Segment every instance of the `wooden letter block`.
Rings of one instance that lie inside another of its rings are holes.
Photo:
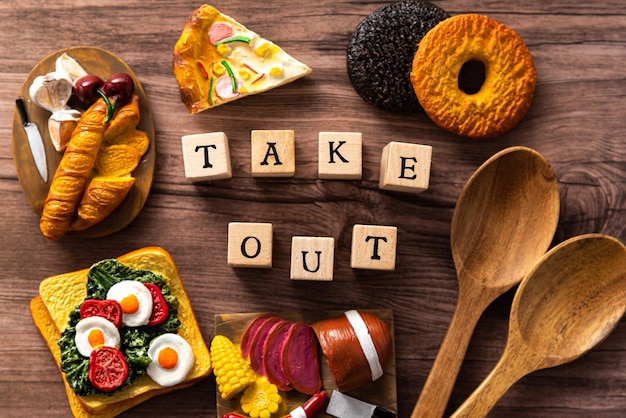
[[[319,132],[318,166],[319,179],[328,179],[359,180],[362,176],[362,134],[355,132]]]
[[[182,145],[185,174],[186,178],[192,181],[202,181],[232,178],[232,174],[229,150],[228,140],[224,132],[215,132],[213,133],[207,133],[182,136]]]
[[[257,223],[231,222],[228,226],[228,265],[232,267],[241,267],[272,268],[272,261],[273,228],[271,223]]]
[[[333,281],[334,257],[334,238],[330,237],[308,237],[292,236],[291,265],[290,277],[293,280]]]
[[[253,130],[251,133],[251,173],[252,177],[291,177],[295,175],[295,138],[293,130]]]
[[[397,228],[390,226],[358,225],[353,226],[353,231],[351,253],[351,267],[358,269],[389,270],[395,270],[397,239]]]
[[[380,167],[379,189],[403,192],[418,193],[428,190],[431,164],[432,150],[432,146],[395,142],[390,142],[383,150]]]

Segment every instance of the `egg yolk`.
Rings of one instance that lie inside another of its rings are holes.
[[[176,351],[170,347],[166,347],[159,351],[157,360],[159,365],[163,368],[167,369],[171,369],[175,367],[178,359],[178,355]]]
[[[88,335],[88,341],[91,347],[96,348],[103,346],[104,346],[104,336],[103,332],[99,329],[91,329]]]
[[[132,314],[138,311],[139,307],[139,302],[137,298],[134,294],[130,294],[130,295],[125,296],[120,302],[123,312],[128,314]]]

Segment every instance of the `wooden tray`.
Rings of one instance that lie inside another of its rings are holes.
[[[28,91],[31,84],[37,76],[46,74],[54,70],[56,59],[65,52],[74,59],[89,73],[97,75],[104,79],[117,72],[126,72],[134,78],[135,92],[139,97],[141,119],[137,129],[145,132],[150,139],[150,145],[137,167],[132,174],[136,179],[135,183],[124,200],[111,215],[99,223],[84,231],[67,233],[82,237],[99,237],[111,234],[120,230],[126,226],[138,215],[147,199],[152,184],[155,162],[155,132],[152,116],[144,89],[130,67],[114,54],[103,49],[91,47],[72,47],[52,53],[37,64],[31,71],[23,83],[19,94],[24,100],[29,118],[38,128],[44,141],[48,168],[48,182],[44,183],[37,171],[19,113],[15,109],[13,119],[13,137],[12,150],[18,178],[29,204],[37,214],[41,215],[44,203],[52,178],[63,154],[56,151],[50,139],[48,124],[50,112],[38,106],[31,101]]]
[[[349,392],[347,394],[372,404],[384,407],[397,412],[395,342],[393,322],[393,313],[391,309],[377,309],[375,310],[362,310],[376,315],[387,323],[390,331],[392,344],[390,357],[384,366],[384,373],[382,377],[371,383],[357,390]],[[237,313],[215,315],[215,335],[224,335],[234,342],[239,344],[241,336],[250,320],[262,313]],[[328,311],[326,312],[280,312],[272,313],[286,320],[307,322],[311,324],[318,321],[343,315],[343,311]],[[328,367],[326,360],[320,350],[319,355],[323,390],[330,396],[332,390],[336,389],[336,385]],[[280,411],[286,414],[302,404],[310,397],[294,391],[280,392],[287,400],[283,403],[285,411]],[[226,401],[217,392],[217,417],[220,418],[223,414],[234,411],[239,407],[239,397]],[[322,413],[318,417],[329,417],[329,415]]]

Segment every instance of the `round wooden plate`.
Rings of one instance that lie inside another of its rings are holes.
[[[48,181],[44,183],[36,168],[19,113],[15,109],[13,119],[13,135],[12,148],[18,179],[29,203],[37,214],[41,215],[44,202],[52,179],[62,156],[53,146],[48,130],[48,122],[50,112],[38,106],[31,101],[28,91],[35,77],[54,71],[56,59],[64,53],[75,59],[88,73],[97,75],[105,80],[111,75],[118,72],[125,72],[133,77],[135,84],[135,92],[139,97],[141,119],[137,129],[145,132],[150,139],[150,145],[137,167],[132,173],[136,180],[134,185],[124,200],[111,215],[99,223],[84,231],[67,233],[82,237],[101,237],[117,232],[126,226],[138,215],[147,199],[152,183],[155,164],[155,136],[153,119],[143,87],[129,66],[111,52],[96,47],[73,47],[54,52],[38,63],[28,75],[21,88],[19,95],[25,102],[29,118],[38,128],[44,141],[48,168]]]

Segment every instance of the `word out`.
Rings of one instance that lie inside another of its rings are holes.
[[[428,189],[431,165],[432,151],[431,146],[391,141],[383,148],[380,165],[379,189],[413,193],[419,193]],[[206,181],[232,178],[232,174],[228,138],[223,131],[182,136],[182,147],[186,179],[192,181]],[[320,132],[318,140],[318,174],[320,179],[357,180],[362,179],[362,134],[357,132]],[[295,135],[293,130],[251,130],[251,176],[256,177],[291,177],[295,175],[296,166],[295,149]]]
[[[272,260],[273,228],[271,223],[230,222],[228,226],[228,244],[227,261],[229,266],[233,267],[256,268],[272,268]],[[396,262],[397,228],[392,226],[363,225],[357,224],[353,228],[351,248],[351,267],[355,269],[394,270]],[[334,265],[334,237],[317,237],[293,236],[291,246],[290,279],[298,280],[332,281]]]

